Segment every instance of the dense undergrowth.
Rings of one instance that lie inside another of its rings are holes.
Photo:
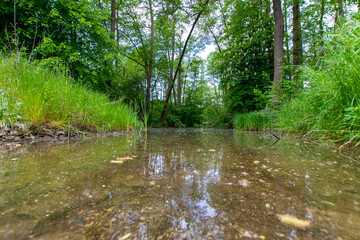
[[[300,80],[308,85],[298,92],[297,96],[287,103],[283,103],[279,109],[273,112],[277,117],[273,122],[273,126],[280,130],[301,133],[308,133],[310,132],[319,136],[329,136],[334,139],[343,140],[355,139],[360,130],[360,40],[360,22],[359,17],[348,23],[337,33],[332,36],[330,40],[325,41],[324,56],[319,62],[318,66],[306,66],[302,68],[301,73]],[[238,128],[244,130],[241,124],[246,115],[236,116],[234,125]],[[264,123],[253,116],[253,125],[258,121],[261,127]],[[259,112],[252,115],[259,115]]]
[[[105,94],[97,93],[86,89],[73,81],[66,72],[65,67],[57,66],[50,70],[39,64],[31,63],[18,56],[0,56],[0,121],[1,127],[7,126],[12,127],[16,126],[25,128],[25,130],[35,130],[45,125],[52,128],[65,129],[69,128],[88,131],[98,131],[129,130],[141,127],[141,122],[138,121],[135,113],[130,108],[120,101],[115,102],[111,102]]]

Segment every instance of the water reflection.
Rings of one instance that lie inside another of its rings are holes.
[[[23,147],[17,152],[11,152],[1,155],[0,236],[9,239],[59,239],[63,238],[80,239],[240,239],[246,238],[271,239],[356,239],[360,228],[359,185],[360,176],[358,166],[335,154],[310,144],[300,144],[282,139],[274,145],[274,139],[260,134],[215,130],[149,130],[147,135],[122,136],[96,139],[84,142],[43,148],[29,146]],[[281,222],[277,216],[285,214],[311,221],[311,227],[303,228]],[[111,164],[111,159],[129,157],[123,163]]]

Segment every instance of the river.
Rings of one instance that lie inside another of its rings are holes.
[[[0,238],[7,239],[221,239],[360,239],[360,169],[357,155],[347,157],[320,144],[297,140],[290,137],[278,141],[268,134],[225,130],[151,129],[146,133],[96,138],[50,145],[41,143],[13,144],[12,149],[4,148],[0,158]]]

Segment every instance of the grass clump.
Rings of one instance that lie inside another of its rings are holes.
[[[235,128],[239,130],[248,131],[262,131],[270,128],[271,126],[271,117],[268,116],[261,112],[255,112],[251,113],[239,114],[235,115],[233,122]]]
[[[299,94],[297,98],[282,106],[279,112],[278,126],[282,129],[295,132],[314,132],[344,134],[344,138],[355,136],[360,129],[360,46],[360,24],[359,15],[344,27],[325,44],[325,51],[326,55],[323,60],[321,65],[316,68],[312,67],[306,67],[302,69],[301,81],[308,82],[309,87],[305,87]]]
[[[55,66],[51,71],[40,64],[30,63],[22,58],[11,56],[0,56],[0,121],[1,127],[8,126],[13,127],[17,125],[26,126],[33,131],[45,125],[55,128],[63,129],[74,128],[89,131],[98,131],[129,130],[138,128],[141,124],[137,119],[136,115],[130,108],[120,101],[116,102],[111,102],[106,95],[88,90],[76,83],[70,78],[66,72],[65,67]]]

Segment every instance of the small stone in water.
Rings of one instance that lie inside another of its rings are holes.
[[[248,180],[244,179],[243,179],[239,181],[239,184],[243,186],[243,187],[247,187],[250,183]]]

